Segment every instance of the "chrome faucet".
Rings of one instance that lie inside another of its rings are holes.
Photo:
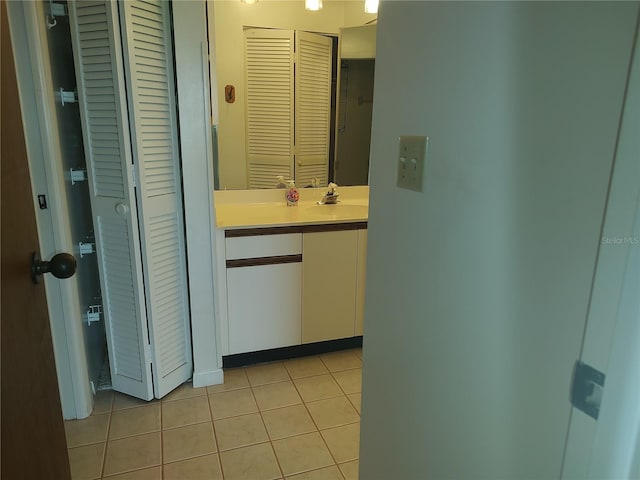
[[[328,204],[334,204],[338,203],[337,183],[330,182],[328,186],[328,191],[324,195],[321,201],[317,203],[323,205]]]

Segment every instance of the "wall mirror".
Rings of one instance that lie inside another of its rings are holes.
[[[211,81],[215,114],[212,122],[215,150],[214,166],[217,189],[274,188],[279,175],[294,179],[298,187],[314,185],[324,186],[330,180],[341,185],[367,185],[375,57],[376,14],[364,13],[364,0],[326,1],[320,11],[306,11],[304,1],[261,0],[255,3],[245,3],[238,0],[210,0],[208,4],[210,49],[212,61]]]

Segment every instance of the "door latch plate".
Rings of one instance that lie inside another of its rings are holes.
[[[571,402],[574,407],[578,409],[597,420],[599,413],[602,397],[605,380],[605,374],[586,364],[578,360],[575,365],[573,382],[571,394]]]

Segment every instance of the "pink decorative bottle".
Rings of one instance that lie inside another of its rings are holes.
[[[285,191],[287,206],[297,206],[299,198],[299,193],[297,189],[293,180],[289,180],[288,182],[286,191]]]

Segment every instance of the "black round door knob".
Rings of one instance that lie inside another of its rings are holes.
[[[38,284],[38,276],[39,276],[45,273],[50,273],[55,277],[61,279],[65,279],[74,275],[77,265],[76,260],[73,255],[66,253],[61,253],[54,255],[50,261],[41,261],[40,255],[35,251],[32,255],[31,273],[31,277],[34,284]]]

